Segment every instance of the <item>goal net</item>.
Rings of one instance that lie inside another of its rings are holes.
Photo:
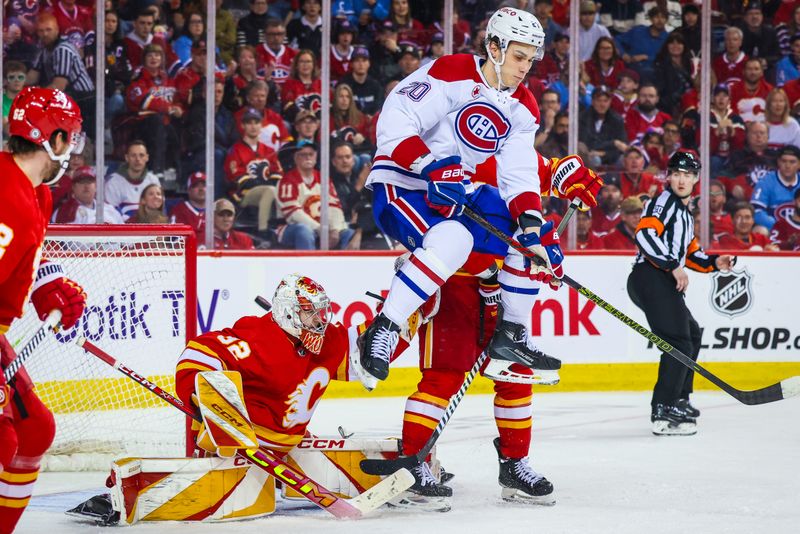
[[[38,395],[55,414],[57,428],[55,440],[43,463],[43,469],[56,470],[107,469],[111,459],[127,456],[181,456],[185,454],[186,421],[184,415],[138,384],[78,347],[75,342],[81,335],[86,337],[132,369],[174,394],[174,366],[188,337],[194,336],[196,318],[194,233],[187,227],[152,225],[50,226],[41,257],[61,264],[67,276],[81,285],[87,293],[87,307],[74,328],[47,336],[25,365],[35,384]],[[8,341],[19,350],[42,324],[30,303],[21,319],[15,321],[7,334]]]

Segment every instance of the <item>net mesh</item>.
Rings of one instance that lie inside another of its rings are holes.
[[[174,365],[186,341],[186,238],[178,235],[114,235],[60,236],[49,233],[43,248],[43,259],[60,263],[68,277],[79,283],[87,292],[87,307],[79,322],[71,329],[48,335],[25,365],[36,386],[37,394],[54,413],[57,427],[55,440],[42,466],[50,470],[105,469],[111,459],[125,456],[182,456],[185,452],[185,419],[182,414],[138,384],[78,347],[74,341],[83,335],[132,369],[174,394]],[[18,351],[42,324],[30,304],[22,319],[15,321],[6,336]]]

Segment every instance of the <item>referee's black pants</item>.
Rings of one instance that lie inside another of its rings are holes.
[[[685,303],[684,294],[677,291],[675,279],[670,272],[664,271],[646,262],[636,264],[628,278],[627,291],[634,304],[644,311],[650,328],[656,335],[696,361],[699,353],[701,341],[701,330]],[[651,405],[662,404],[674,404],[679,398],[687,398],[693,389],[693,372],[667,353],[662,353],[659,366],[658,379],[654,387]]]

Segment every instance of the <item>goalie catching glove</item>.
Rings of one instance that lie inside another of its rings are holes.
[[[203,421],[198,432],[196,443],[200,448],[222,457],[232,457],[241,449],[258,449],[258,442],[244,402],[241,375],[236,371],[208,371],[197,373],[195,380],[195,394],[193,399],[199,408]]]
[[[543,260],[543,264],[540,265],[526,257],[524,261],[531,279],[550,284],[551,288],[556,289],[560,288],[563,271],[561,264],[564,257],[560,247],[560,238],[552,222],[548,220],[538,230],[520,234],[517,241]]]
[[[459,156],[452,156],[439,160],[435,160],[425,166],[420,173],[422,178],[428,181],[428,192],[426,198],[427,204],[446,218],[461,215],[466,200],[467,190],[470,183],[465,174]]]
[[[61,325],[67,329],[74,326],[83,313],[86,303],[86,294],[80,285],[64,276],[63,269],[58,263],[43,261],[38,268],[32,289],[31,300],[40,319],[44,321],[51,311],[58,310],[62,312]]]
[[[557,190],[560,195],[571,201],[578,199],[583,205],[579,208],[585,211],[597,205],[596,197],[604,182],[595,172],[585,166],[581,158],[576,155],[571,155],[564,158],[550,158],[550,167],[553,189]]]

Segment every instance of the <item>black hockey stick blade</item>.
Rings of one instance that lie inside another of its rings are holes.
[[[374,475],[385,476],[390,475],[402,468],[412,469],[419,465],[420,461],[416,454],[409,456],[401,456],[395,459],[365,459],[360,462],[360,466],[363,472],[369,474]]]
[[[800,394],[800,376],[791,377],[770,386],[750,391],[740,390],[732,386],[701,366],[691,358],[659,337],[578,282],[565,274],[561,281],[582,295],[635,331],[652,342],[658,348],[705,378],[742,403],[748,405],[755,405],[778,401],[793,396]],[[482,227],[522,254],[538,264],[545,262],[514,239],[495,227],[480,215],[468,207],[464,207],[464,213]]]

